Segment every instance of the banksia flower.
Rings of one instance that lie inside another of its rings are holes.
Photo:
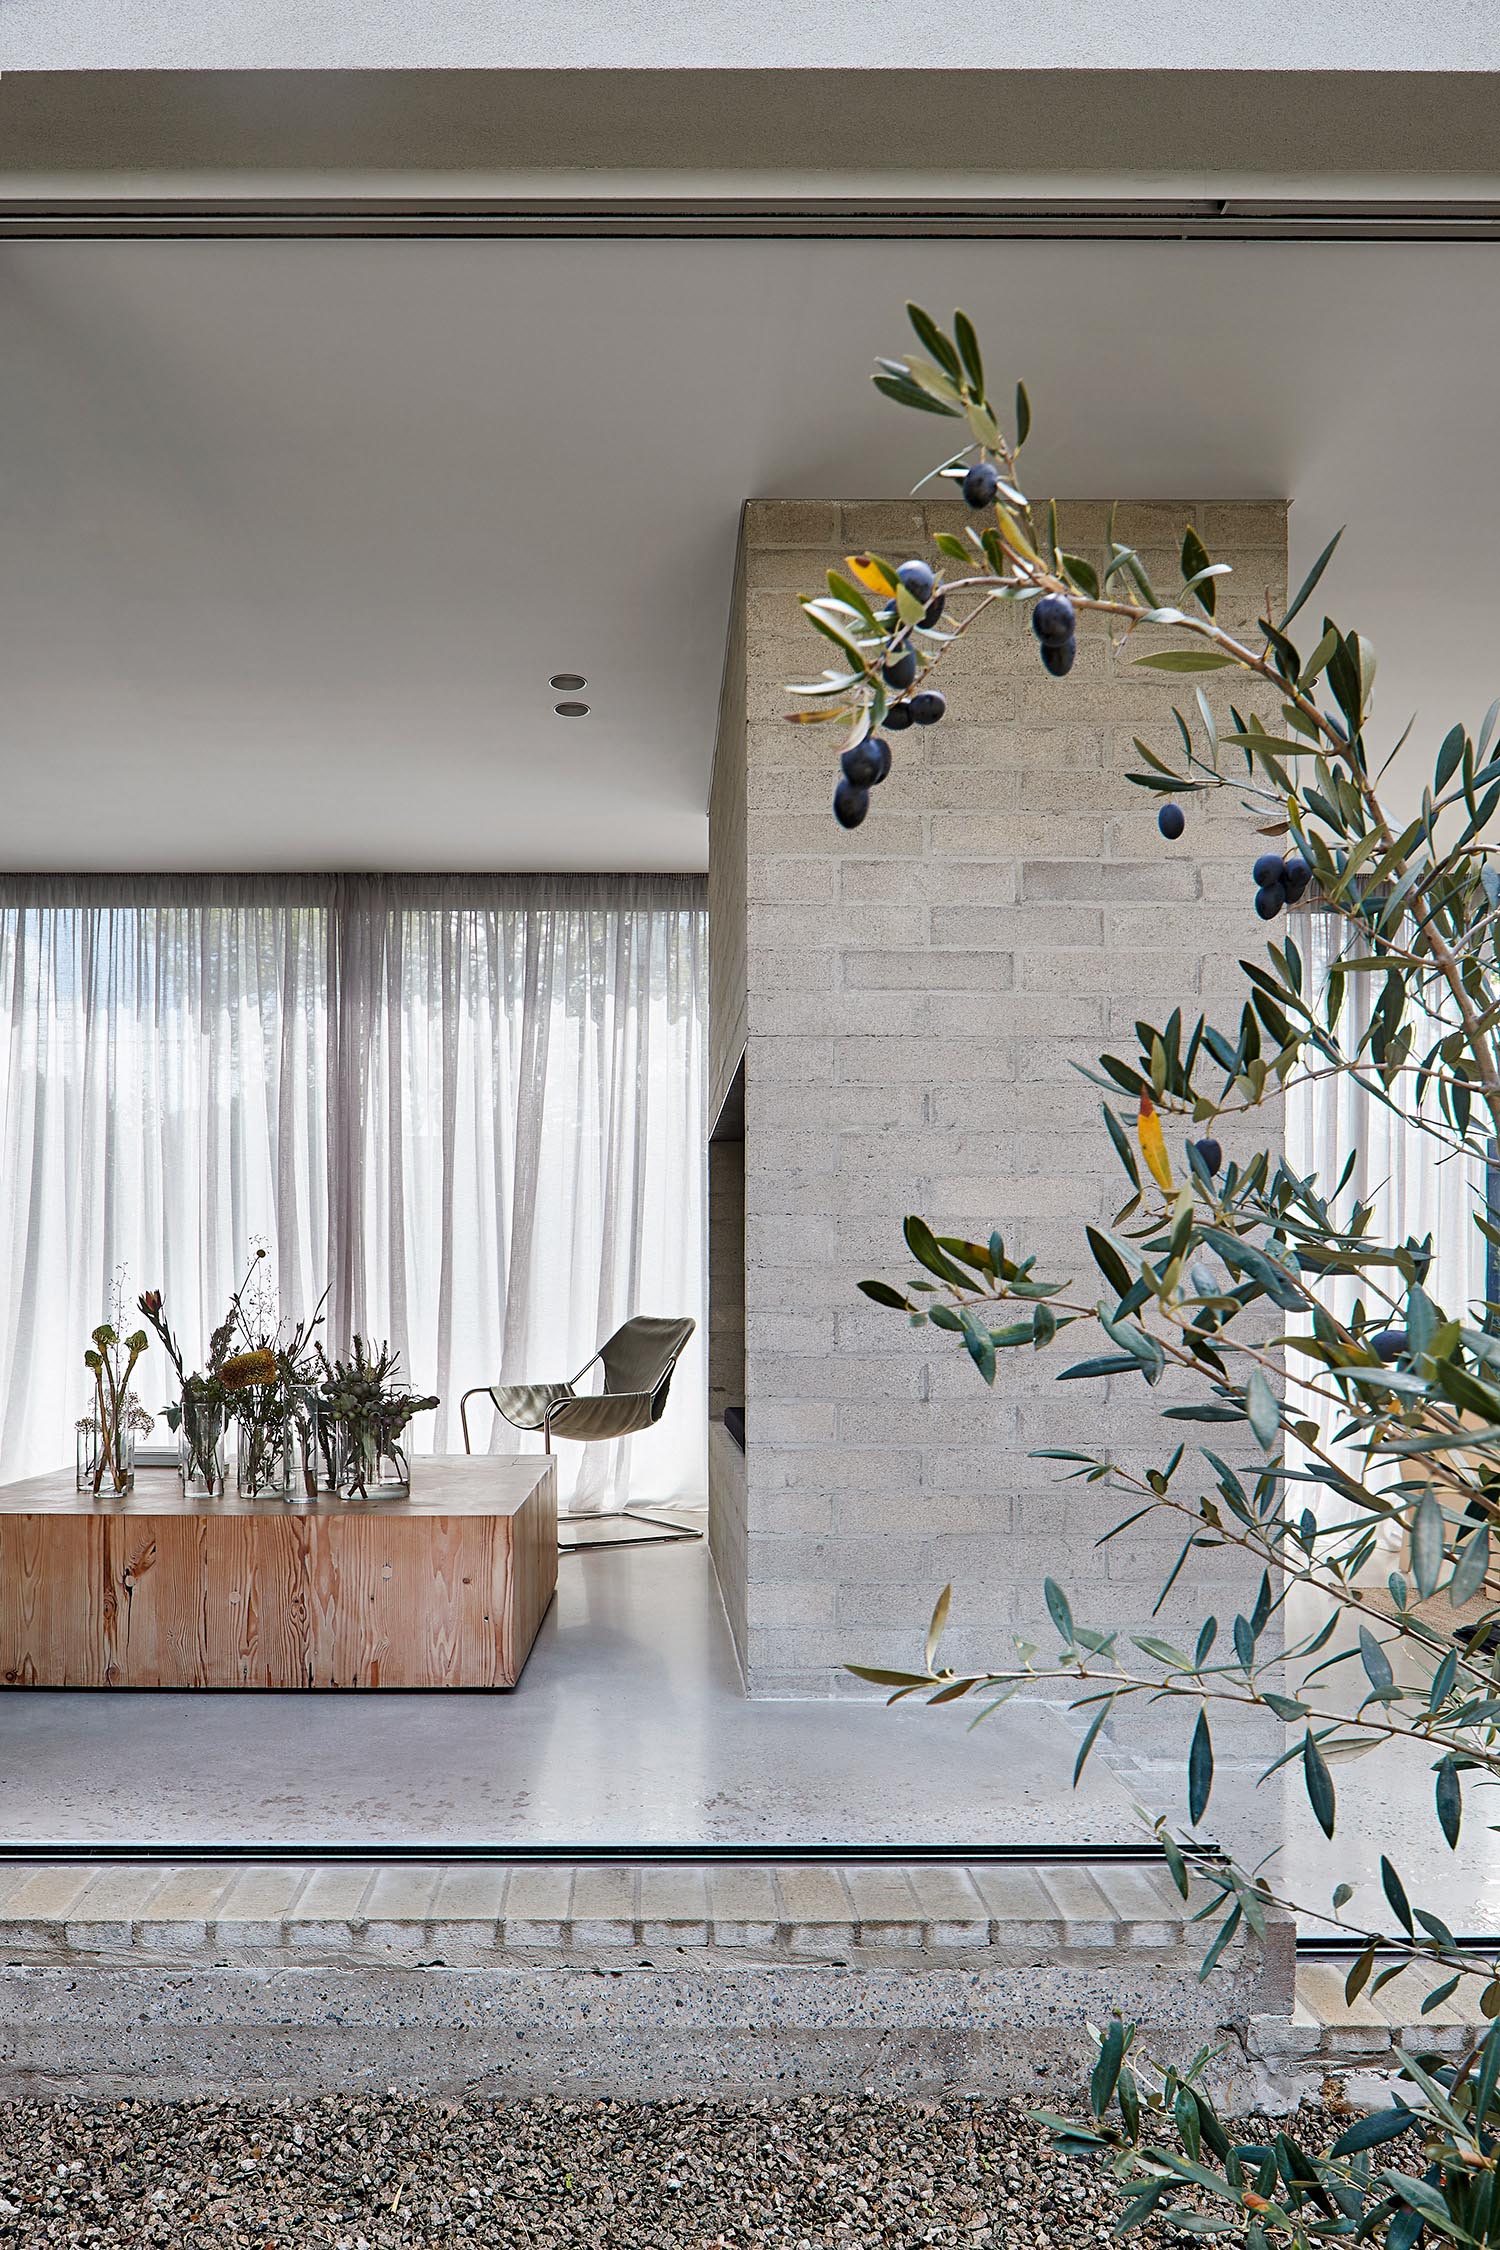
[[[239,1354],[225,1361],[218,1371],[218,1379],[227,1391],[237,1392],[275,1382],[278,1371],[275,1353],[265,1349],[256,1349]]]

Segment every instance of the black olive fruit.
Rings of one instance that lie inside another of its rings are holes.
[[[856,786],[844,777],[839,781],[834,792],[833,807],[836,820],[846,829],[857,827],[865,818],[869,805],[869,793],[867,788]]]
[[[1032,609],[1032,628],[1039,641],[1061,643],[1075,636],[1076,614],[1073,602],[1065,595],[1060,593],[1043,594]]]
[[[1157,822],[1160,833],[1168,840],[1178,840],[1185,831],[1186,820],[1183,808],[1175,802],[1167,802],[1158,811]]]
[[[972,509],[984,509],[993,504],[999,489],[999,476],[992,463],[982,460],[969,468],[962,482],[963,498]]]

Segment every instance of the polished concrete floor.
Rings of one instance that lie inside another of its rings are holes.
[[[1078,1725],[1045,1705],[1014,1703],[972,1733],[963,1711],[849,1702],[746,1701],[703,1543],[599,1550],[561,1559],[559,1591],[517,1690],[503,1695],[19,1692],[0,1697],[0,1841],[59,1844],[536,1846],[929,1845],[957,1848],[1142,1842],[1141,1804],[1184,1815],[1182,1759],[1134,1755],[1129,1724],[1098,1749],[1077,1789],[1070,1788]],[[1222,1760],[1207,1826],[1250,1864],[1273,1852],[1269,1872],[1287,1894],[1318,1905],[1345,1879],[1358,1885],[1350,1914],[1390,1922],[1377,1875],[1382,1851],[1398,1862],[1412,1898],[1467,1935],[1500,1932],[1500,1813],[1471,1785],[1459,1851],[1449,1852],[1433,1819],[1431,1758],[1398,1746],[1338,1767],[1339,1825],[1330,1845],[1311,1819],[1297,1766],[1261,1785],[1256,1764]]]
[[[1204,1827],[1248,1868],[1262,1866],[1280,1895],[1299,1903],[1305,1937],[1337,1937],[1335,1925],[1320,1918],[1340,1884],[1351,1883],[1355,1895],[1341,1911],[1346,1925],[1393,1932],[1398,1926],[1380,1877],[1382,1855],[1398,1869],[1412,1906],[1436,1914],[1459,1936],[1500,1935],[1500,1796],[1475,1773],[1465,1777],[1463,1821],[1456,1850],[1447,1845],[1434,1812],[1435,1750],[1417,1741],[1383,1741],[1353,1754],[1336,1751],[1330,1761],[1336,1797],[1334,1836],[1326,1839],[1309,1807],[1300,1755],[1271,1777],[1261,1779],[1267,1759],[1221,1759]],[[1128,1726],[1122,1725],[1107,1752],[1117,1775],[1137,1800],[1184,1819],[1186,1730],[1194,1711],[1181,1708],[1181,1754],[1174,1763],[1132,1758]],[[1310,1696],[1319,1712],[1347,1714],[1358,1708],[1366,1691],[1365,1675],[1355,1656],[1357,1620],[1347,1616],[1315,1660],[1322,1677]],[[1311,1640],[1326,1621],[1326,1608],[1302,1589],[1293,1589],[1288,1608],[1288,1634],[1293,1641]],[[1431,1668],[1413,1667],[1395,1640],[1386,1643],[1398,1676],[1426,1688]],[[1441,1598],[1434,1621],[1444,1634],[1455,1621]],[[1270,1742],[1300,1746],[1302,1729],[1295,1726]],[[1321,1669],[1343,1649],[1350,1659],[1331,1671]],[[1382,1600],[1375,1590],[1371,1614],[1378,1627]],[[1289,1693],[1300,1683],[1283,1681]]]
[[[1308,1811],[1298,1765],[1265,1789],[1283,1794],[1286,1844],[1279,1862],[1281,1886],[1308,1908],[1327,1909],[1337,1884],[1352,1881],[1356,1895],[1342,1913],[1370,1928],[1397,1928],[1379,1878],[1380,1857],[1388,1856],[1400,1874],[1413,1907],[1437,1914],[1458,1936],[1500,1935],[1500,1836],[1494,1827],[1500,1808],[1494,1788],[1469,1782],[1458,1848],[1448,1848],[1434,1814],[1433,1754],[1403,1743],[1333,1766],[1338,1802],[1334,1838],[1326,1840]],[[1334,1934],[1309,1912],[1301,1926],[1311,1936]]]
[[[1263,1799],[1280,1790],[1285,1843],[1281,1858],[1281,1880],[1309,1905],[1328,1907],[1335,1886],[1346,1880],[1355,1884],[1355,1897],[1343,1912],[1380,1928],[1396,1926],[1380,1882],[1381,1855],[1388,1856],[1403,1880],[1412,1906],[1434,1912],[1459,1935],[1500,1934],[1500,1794],[1473,1771],[1464,1777],[1462,1822],[1456,1849],[1447,1845],[1435,1815],[1435,1749],[1415,1741],[1400,1741],[1332,1760],[1336,1800],[1334,1837],[1326,1840],[1308,1809],[1299,1759],[1260,1792]],[[1322,1706],[1349,1710],[1365,1693],[1364,1673],[1356,1662],[1322,1678]],[[1385,1641],[1398,1678],[1426,1689],[1431,1667],[1414,1667],[1398,1641]],[[1304,1595],[1294,1595],[1289,1619],[1293,1632],[1311,1633],[1323,1615]],[[1354,1626],[1345,1624],[1318,1659],[1354,1645]],[[1455,1620],[1440,1596],[1433,1622],[1444,1635]],[[1319,1925],[1308,1918],[1307,1933],[1318,1934]]]
[[[516,1691],[499,1695],[15,1692],[0,1699],[0,1841],[201,1844],[495,1844],[541,1846],[904,1844],[976,1846],[1141,1840],[1130,1789],[1094,1763],[1076,1793],[1068,1787],[1076,1740],[1064,1719],[1039,1706],[1013,1707],[971,1735],[956,1712],[844,1702],[749,1702],[744,1698],[704,1543],[599,1551],[561,1559],[559,1593]]]

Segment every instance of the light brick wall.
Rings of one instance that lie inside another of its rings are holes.
[[[1190,817],[1180,844],[1160,839],[1151,800],[1124,780],[1132,732],[1168,739],[1174,685],[1135,670],[1090,628],[1067,681],[1045,676],[1024,618],[1002,611],[944,660],[949,719],[892,737],[896,765],[862,828],[846,836],[829,812],[835,760],[822,729],[786,726],[784,685],[819,662],[794,594],[818,588],[826,563],[868,545],[899,561],[965,514],[961,507],[751,502],[744,521],[746,970],[747,1544],[741,1654],[752,1693],[859,1693],[841,1664],[913,1662],[936,1591],[956,1585],[949,1657],[961,1667],[1007,1656],[1014,1629],[1045,1638],[1041,1580],[1056,1575],[1102,1623],[1143,1621],[1179,1542],[1164,1521],[1099,1551],[1094,1542],[1126,1509],[1027,1457],[1038,1445],[1110,1446],[1125,1458],[1162,1459],[1162,1426],[1138,1383],[1056,1386],[1059,1353],[1006,1358],[992,1395],[950,1340],[871,1307],[855,1289],[861,1276],[906,1271],[900,1220],[918,1209],[944,1231],[987,1235],[991,1227],[1094,1293],[1082,1222],[1109,1218],[1123,1192],[1092,1089],[1073,1068],[1179,1005],[1237,1018],[1242,982],[1235,961],[1264,940],[1251,911],[1248,862],[1258,846],[1227,791]],[[1220,614],[1244,624],[1285,582],[1285,508],[1278,502],[1122,508],[1118,526],[1170,583],[1185,520],[1238,572]],[[1208,1558],[1167,1606],[1167,1624],[1212,1598],[1240,1606],[1234,1570]],[[711,820],[712,895],[730,896],[741,847],[728,819]],[[1087,554],[1103,544],[1104,509],[1082,502],[1063,509],[1066,543]],[[720,962],[738,940],[715,923]]]
[[[731,606],[710,797],[711,862],[709,876],[709,1118],[720,1122],[745,1050],[748,996],[746,969],[748,863],[745,836],[747,790],[745,543],[742,527]],[[722,1428],[724,1406],[744,1403],[744,1174],[742,1142],[734,1138],[709,1143],[709,1543],[733,1638],[742,1660],[746,1644],[747,1480],[745,1456]]]
[[[715,1573],[735,1650],[743,1669],[747,1640],[748,1498],[746,1457],[719,1420],[711,1420],[709,1432],[709,1546]]]
[[[747,997],[745,950],[747,931],[746,902],[747,860],[745,840],[747,758],[746,717],[746,613],[744,595],[746,547],[742,529],[732,599],[710,797],[710,831],[713,842],[709,874],[709,1124],[718,1119],[745,1048]]]

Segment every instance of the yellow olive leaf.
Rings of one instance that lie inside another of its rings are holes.
[[[891,594],[897,583],[894,571],[879,558],[866,552],[844,558],[846,568],[858,584],[867,592],[883,598]]]
[[[1148,1095],[1143,1094],[1140,1098],[1137,1131],[1143,1157],[1152,1175],[1165,1194],[1174,1193],[1174,1183],[1160,1119]]]
[[[1040,558],[1013,515],[997,501],[995,509],[1006,545],[1029,561],[1039,564]]]

